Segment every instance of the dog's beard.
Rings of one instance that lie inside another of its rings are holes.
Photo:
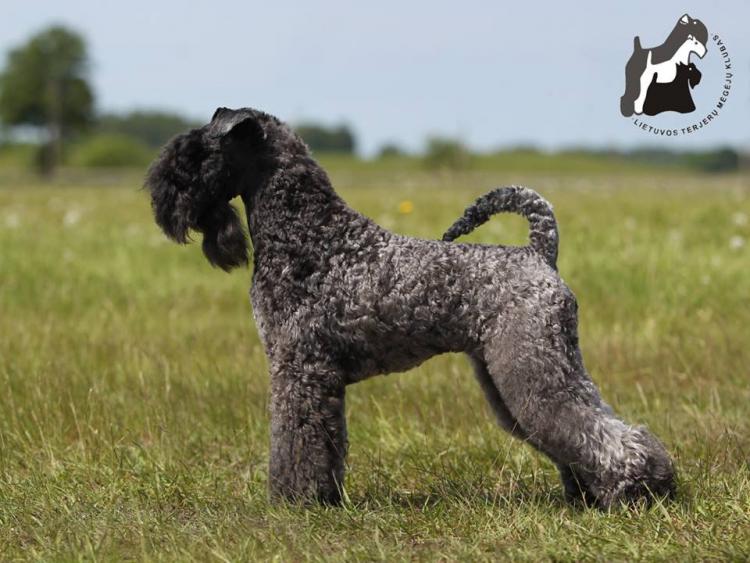
[[[160,156],[151,167],[146,177],[145,186],[150,192],[156,221],[168,237],[181,244],[189,242],[190,229],[204,233],[202,249],[210,263],[227,271],[248,262],[248,242],[238,214],[228,202],[234,194],[231,174],[220,151],[204,146],[201,130],[194,130],[189,133],[177,137],[167,145]]]

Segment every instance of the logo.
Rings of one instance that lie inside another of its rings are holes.
[[[705,23],[684,13],[678,20],[664,42],[657,46],[644,48],[638,35],[634,39],[633,50],[625,68],[625,91],[620,100],[620,112],[625,117],[631,118],[634,125],[645,131],[664,136],[676,136],[692,133],[707,125],[716,118],[726,102],[731,88],[733,77],[731,62],[727,49],[720,37],[714,34],[711,38],[718,56],[709,53],[709,33]],[[704,103],[705,95],[699,104],[703,106],[699,119],[674,125],[674,119],[669,119],[669,112],[680,114],[690,114],[696,112],[696,102],[693,96],[699,93],[697,88],[706,89],[705,76],[695,63],[705,58],[707,63],[712,58],[710,77],[720,94],[717,101]],[[645,121],[643,116],[655,117],[660,116],[658,120]]]

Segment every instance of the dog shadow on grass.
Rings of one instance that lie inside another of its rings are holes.
[[[391,507],[405,509],[427,510],[438,506],[461,505],[510,507],[515,506],[535,506],[558,509],[571,505],[564,500],[563,488],[556,476],[538,466],[529,470],[477,461],[470,454],[458,459],[427,460],[420,458],[412,458],[402,465],[400,470],[392,471],[378,460],[371,460],[370,469],[360,486],[355,486],[363,480],[361,475],[353,474],[351,478],[352,488],[344,498],[354,507]]]
[[[447,493],[442,486],[422,491],[414,491],[399,489],[388,491],[367,491],[350,499],[351,504],[356,508],[379,506],[383,507],[388,506],[396,508],[412,510],[428,510],[444,505],[467,506],[491,506],[499,508],[513,506],[534,506],[558,509],[569,507],[577,507],[564,501],[561,487],[553,487],[535,490],[522,484],[509,488],[504,487],[490,488],[477,488],[472,491],[461,490]]]
[[[513,510],[519,508],[558,512],[563,509],[578,512],[598,509],[583,498],[566,498],[564,490],[554,469],[541,466],[529,468],[472,462],[470,454],[459,461],[454,460],[442,463],[422,462],[418,460],[403,467],[402,471],[388,472],[383,464],[374,463],[361,488],[356,486],[344,496],[346,503],[356,509],[389,508],[424,511],[453,506],[476,507],[493,507],[498,509]],[[653,498],[635,504],[613,507],[608,510],[636,515],[657,507],[664,507],[665,499]],[[670,501],[669,505],[682,504],[686,501],[682,483],[678,482],[679,497]],[[359,476],[354,474],[351,483],[356,484]]]

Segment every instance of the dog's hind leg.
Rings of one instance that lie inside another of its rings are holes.
[[[572,294],[564,286],[536,297],[529,297],[507,310],[499,326],[485,338],[483,352],[488,372],[505,408],[522,432],[524,439],[551,458],[560,469],[567,496],[587,498],[602,507],[607,507],[620,500],[631,501],[656,495],[670,494],[673,489],[673,470],[671,460],[662,445],[644,429],[631,427],[616,417],[600,395],[584,368],[577,341],[576,303]]]
[[[269,489],[272,500],[284,499],[304,503],[313,501],[336,505],[341,501],[347,440],[344,406],[345,388],[343,379],[337,371],[306,359],[272,364],[271,377],[271,439],[269,473]]]
[[[468,355],[474,369],[475,376],[489,403],[499,425],[515,437],[522,440],[526,439],[526,434],[506,406],[488,370],[486,362],[477,353]]]
[[[500,426],[516,438],[525,441],[529,438],[527,434],[514,417],[506,405],[488,370],[487,364],[477,353],[469,355],[477,379],[485,395]],[[594,500],[588,493],[581,479],[570,465],[558,464],[562,483],[565,491],[566,499],[572,502],[582,500],[587,504],[593,504]]]

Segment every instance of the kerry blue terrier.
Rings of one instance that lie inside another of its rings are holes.
[[[470,357],[479,382],[502,427],[550,457],[559,468],[567,496],[601,506],[673,493],[673,464],[663,445],[644,428],[631,426],[620,420],[603,400],[584,367],[578,343],[576,299],[555,270],[558,241],[556,222],[549,204],[529,188],[500,188],[482,197],[448,230],[443,241],[422,240],[391,233],[351,208],[335,193],[327,176],[311,156],[305,143],[279,119],[256,110],[219,108],[209,124],[173,138],[150,169],[145,183],[151,194],[156,221],[171,239],[186,244],[190,229],[203,233],[203,250],[210,263],[226,270],[248,262],[248,241],[239,217],[229,200],[239,195],[245,205],[254,261],[251,296],[255,320],[269,359],[271,388],[271,439],[269,485],[272,498],[339,503],[347,442],[344,408],[345,386],[378,374],[407,370],[442,352],[464,352]],[[509,247],[449,242],[502,211],[520,213],[530,221],[530,246]]]

